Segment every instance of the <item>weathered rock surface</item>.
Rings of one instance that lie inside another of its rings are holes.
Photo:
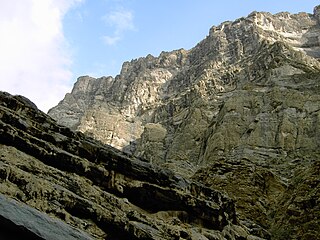
[[[171,171],[127,155],[120,151],[96,141],[80,133],[75,133],[68,128],[57,124],[53,119],[36,109],[34,105],[21,96],[14,96],[0,91],[0,208],[7,210],[0,213],[0,229],[8,226],[20,236],[25,233],[36,239],[62,239],[66,234],[77,239],[230,239],[252,239],[255,235],[250,233],[250,228],[238,222],[233,201],[225,195],[192,180],[187,180]],[[165,133],[160,126],[150,125],[150,132],[156,131],[158,137],[152,137],[154,141],[161,140]],[[3,232],[5,238],[11,232]],[[11,214],[5,212],[12,208]]]
[[[72,228],[65,223],[61,221],[52,219],[45,214],[30,207],[26,205],[13,200],[7,198],[0,193],[0,218],[1,230],[0,235],[1,239],[60,239],[87,240],[92,239],[89,235],[82,233],[76,229]]]
[[[161,53],[159,57],[148,56],[124,63],[120,74],[114,78],[104,77],[97,79],[89,77],[80,77],[74,86],[72,93],[68,94],[60,104],[49,111],[49,115],[56,119],[59,123],[88,134],[105,143],[147,159],[152,155],[153,161],[180,164],[180,160],[195,165],[200,161],[209,162],[217,155],[227,156],[233,148],[244,144],[265,149],[279,147],[286,151],[302,148],[313,149],[320,144],[316,138],[317,132],[311,138],[309,132],[301,129],[306,123],[312,130],[319,103],[319,84],[318,77],[320,66],[318,59],[320,55],[320,41],[319,8],[315,7],[314,14],[301,13],[291,14],[286,12],[273,15],[265,12],[253,12],[248,16],[232,22],[224,22],[220,26],[211,28],[208,36],[191,50],[179,50]],[[158,142],[148,139],[143,131],[150,131],[150,122],[166,130],[166,136]],[[247,130],[250,134],[244,134]],[[267,119],[268,123],[262,120]]]
[[[65,125],[90,135],[99,140],[153,163],[159,164],[174,171],[203,183],[210,187],[227,193],[235,202],[238,216],[242,223],[251,228],[255,234],[265,238],[284,239],[319,239],[319,176],[316,171],[320,157],[320,11],[320,6],[316,6],[312,14],[305,13],[293,14],[284,12],[273,15],[266,12],[254,12],[233,22],[226,22],[211,28],[208,36],[191,50],[179,50],[161,53],[159,57],[148,56],[124,63],[120,74],[114,78],[108,77],[96,79],[88,77],[80,77],[76,83],[72,92],[55,107],[49,111],[49,115]]]

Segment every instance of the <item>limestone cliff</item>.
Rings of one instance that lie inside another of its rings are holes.
[[[224,22],[220,26],[211,28],[208,36],[191,50],[180,50],[161,53],[159,57],[148,56],[124,63],[120,74],[114,78],[104,77],[97,79],[86,76],[78,79],[71,93],[66,95],[63,101],[49,111],[49,115],[62,124],[90,135],[103,142],[136,155],[157,162],[186,161],[192,164],[203,162],[211,162],[213,158],[230,154],[232,149],[245,145],[254,148],[268,149],[279,148],[283,154],[296,149],[315,149],[319,144],[317,132],[304,130],[302,126],[308,125],[310,130],[316,127],[310,123],[315,121],[319,103],[319,86],[318,75],[320,68],[318,57],[320,57],[320,37],[319,12],[317,7],[313,14],[301,13],[297,14],[283,13],[275,14],[254,12],[245,18],[238,19],[233,22]],[[155,140],[147,137],[156,134],[161,127],[162,133]],[[144,129],[149,132],[143,134]]]
[[[207,37],[192,49],[163,52],[157,57],[149,56],[124,63],[120,74],[114,78],[104,77],[96,79],[89,77],[79,77],[72,91],[56,106],[48,113],[60,123],[89,135],[96,139],[148,161],[159,164],[203,183],[210,187],[224,191],[236,201],[236,208],[240,220],[248,226],[260,226],[255,234],[265,238],[286,239],[318,239],[320,230],[319,213],[319,197],[320,115],[320,6],[314,8],[313,14],[304,13],[292,14],[284,12],[273,15],[265,12],[254,12],[233,22],[226,22],[211,28]]]

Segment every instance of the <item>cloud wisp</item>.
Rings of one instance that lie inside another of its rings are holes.
[[[46,111],[58,103],[63,97],[66,92],[70,90],[70,82],[72,78],[72,72],[70,71],[72,60],[67,41],[64,36],[62,22],[64,16],[70,8],[83,0],[16,0],[13,2],[9,0],[5,0],[1,2],[0,15],[0,53],[0,90],[7,91],[12,94],[19,94],[27,97],[34,102],[41,110]]]
[[[106,25],[112,28],[113,28],[113,35],[107,35],[103,36],[103,38],[104,42],[108,45],[113,45],[115,44],[123,38],[125,32],[129,31],[133,31],[137,29],[135,28],[134,23],[134,17],[132,11],[121,9],[122,10],[118,10],[111,12],[110,12],[102,17],[102,19]]]

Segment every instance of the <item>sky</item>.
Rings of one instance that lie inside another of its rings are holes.
[[[42,111],[46,112],[60,101],[67,92],[71,92],[74,83],[79,76],[89,75],[94,77],[109,76],[115,76],[120,73],[122,63],[128,61],[151,54],[157,56],[163,51],[170,51],[181,48],[190,49],[207,36],[210,28],[223,22],[246,16],[253,11],[265,11],[273,13],[288,11],[292,13],[305,12],[312,13],[315,6],[320,4],[318,0],[225,0],[221,1],[207,0],[0,0],[0,91],[6,91],[12,94],[24,95],[36,104]]]

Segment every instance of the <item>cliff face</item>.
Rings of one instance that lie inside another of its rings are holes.
[[[114,78],[104,77],[96,79],[89,77],[80,77],[72,90],[58,105],[49,111],[49,115],[62,124],[152,163],[160,164],[196,181],[200,181],[209,187],[224,191],[235,200],[239,219],[247,226],[260,226],[270,232],[259,231],[255,233],[267,239],[270,234],[277,239],[286,239],[290,238],[309,239],[318,237],[320,222],[315,216],[319,215],[319,188],[320,110],[320,16],[320,6],[314,8],[314,14],[301,13],[291,14],[286,12],[273,15],[265,12],[254,12],[246,17],[211,28],[208,36],[191,50],[179,50],[161,53],[159,57],[148,56],[124,63],[120,74]]]
[[[194,180],[187,180],[171,171],[126,155],[118,150],[57,124],[53,119],[40,111],[25,98],[0,92],[0,210],[0,239],[160,239],[255,239],[250,229],[238,221],[233,200],[220,192],[207,187]]]
[[[319,86],[318,81],[320,49],[319,37],[320,31],[318,8],[315,8],[314,14],[301,13],[297,14],[281,13],[274,15],[267,13],[251,13],[248,17],[239,19],[233,22],[226,22],[217,27],[211,27],[209,36],[192,49],[161,53],[159,57],[148,56],[124,63],[121,72],[116,78],[104,77],[97,79],[89,77],[80,77],[71,92],[55,107],[49,111],[49,115],[68,127],[86,133],[103,142],[141,157],[157,162],[181,161],[196,164],[200,162],[209,163],[215,158],[232,154],[231,150],[240,146],[252,148],[271,149],[278,148],[283,155],[292,150],[301,149],[309,150],[319,146],[318,134],[313,129],[319,102],[318,94]],[[307,125],[309,129],[301,129]]]

